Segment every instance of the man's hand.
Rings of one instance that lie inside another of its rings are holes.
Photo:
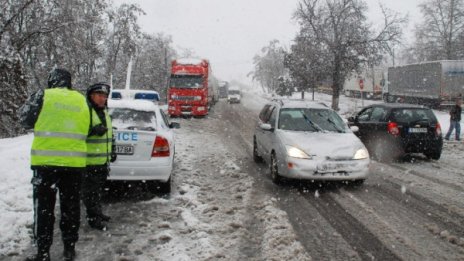
[[[89,135],[90,136],[97,135],[95,136],[100,136],[104,135],[107,131],[108,130],[107,127],[106,128],[103,124],[99,124],[91,128]]]
[[[112,163],[116,161],[117,157],[117,154],[115,152],[111,152],[110,158],[110,162]]]

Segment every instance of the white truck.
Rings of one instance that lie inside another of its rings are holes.
[[[240,103],[241,101],[241,91],[238,89],[233,88],[229,88],[228,91],[228,95],[227,97],[228,103]]]
[[[351,74],[349,78],[345,81],[344,86],[344,95],[348,97],[361,98],[368,99],[382,99],[382,90],[385,83],[385,75],[384,70],[378,68],[374,69],[368,69],[364,71],[360,74],[356,73]]]
[[[451,106],[454,102],[453,100],[464,93],[464,60],[444,60],[440,61],[435,61],[392,67],[388,68],[388,81],[385,87],[383,98],[385,102],[400,102],[420,104],[438,108]]]

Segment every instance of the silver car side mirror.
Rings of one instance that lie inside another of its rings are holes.
[[[273,130],[272,126],[268,123],[263,123],[258,126],[263,130],[267,131],[271,131]]]

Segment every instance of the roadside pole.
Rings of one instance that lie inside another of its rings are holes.
[[[360,97],[361,95],[361,104],[363,108],[364,106],[364,102],[363,95],[364,97],[363,92],[364,82],[362,78],[360,78],[359,81],[360,95],[361,93]]]

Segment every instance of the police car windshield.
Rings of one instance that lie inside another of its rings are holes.
[[[126,129],[139,130],[152,131],[156,130],[156,115],[154,111],[141,111],[132,109],[124,108],[114,108],[109,110],[112,120],[112,125],[117,129]]]

